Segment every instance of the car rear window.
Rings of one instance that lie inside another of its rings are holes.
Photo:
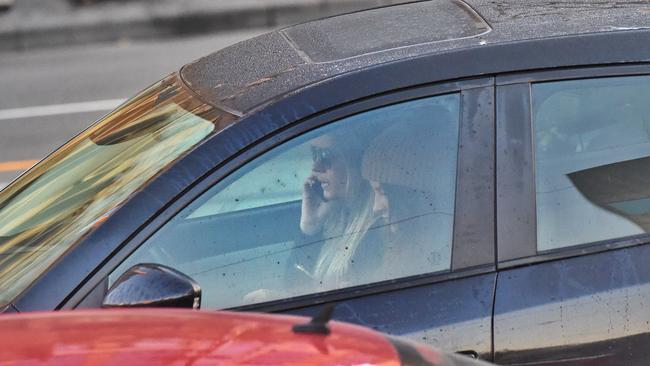
[[[392,6],[354,13],[291,27],[282,31],[291,43],[313,62],[326,62],[349,58],[380,51],[428,43],[451,40],[475,36],[488,32],[491,28],[482,18],[465,3],[455,0],[435,0],[406,6]],[[418,11],[413,12],[414,6]]]
[[[537,244],[539,252],[650,233],[650,124],[650,75],[555,81],[533,84],[532,89],[535,154]]]

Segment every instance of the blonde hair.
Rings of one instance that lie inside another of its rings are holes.
[[[336,207],[331,211],[323,224],[322,233],[324,243],[314,270],[314,275],[329,287],[333,285],[337,286],[343,284],[347,273],[353,262],[353,257],[368,230],[374,221],[372,189],[367,181],[360,176],[360,166],[351,166],[351,160],[346,160],[347,186],[346,199],[336,202]]]

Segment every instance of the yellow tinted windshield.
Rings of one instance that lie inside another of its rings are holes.
[[[205,104],[192,96],[174,74],[149,88],[70,141],[0,193],[0,307],[7,304],[45,271],[48,267],[92,229],[105,220],[116,207],[177,159],[210,134],[232,123],[236,117]]]

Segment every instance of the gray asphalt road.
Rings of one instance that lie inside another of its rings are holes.
[[[105,114],[121,100],[131,97],[137,92],[188,62],[213,51],[264,32],[266,30],[251,30],[240,32],[180,39],[168,41],[134,42],[14,53],[1,53],[0,58],[0,147],[0,187],[18,175],[28,166],[68,140],[80,131]],[[86,112],[78,113],[85,108]]]

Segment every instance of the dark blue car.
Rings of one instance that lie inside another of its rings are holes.
[[[228,47],[187,65],[136,96],[66,144],[0,192],[0,308],[5,312],[150,305],[313,314],[325,303],[338,302],[334,317],[502,364],[645,364],[649,356],[650,310],[650,33],[648,29],[649,3],[439,0],[388,6],[292,26]]]

